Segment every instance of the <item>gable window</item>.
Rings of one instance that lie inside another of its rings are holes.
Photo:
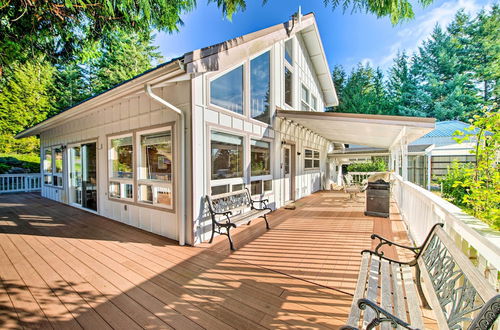
[[[311,106],[312,110],[316,111],[318,110],[317,105],[317,100],[316,96],[312,95],[311,96]]]
[[[269,175],[271,174],[270,165],[270,143],[265,141],[260,141],[251,139],[251,176],[256,176]]]
[[[234,69],[211,81],[210,84],[210,103],[236,113],[243,114],[243,65],[242,65]]]
[[[308,111],[310,110],[309,101],[310,94],[308,89],[302,84],[301,89],[301,110]]]
[[[52,148],[49,147],[44,149],[43,158],[43,163],[44,183],[46,185],[51,185],[52,183]]]
[[[266,52],[250,61],[250,99],[251,117],[268,124],[270,123],[270,69],[270,53]]]
[[[162,207],[171,208],[173,207],[172,183],[173,167],[172,127],[152,133],[138,134],[139,146],[140,150],[138,164],[138,201],[144,203]]]
[[[129,200],[133,200],[133,159],[134,155],[132,135],[122,137],[109,139],[109,144],[110,148],[109,153],[109,193],[110,197],[115,198]]]
[[[293,39],[288,39],[290,40],[285,41],[285,49],[284,56],[286,61],[291,65],[293,65]]]
[[[319,169],[320,165],[320,152],[312,149],[304,149],[304,168],[307,169]]]
[[[292,72],[289,68],[285,66],[284,71],[285,71],[284,75],[285,83],[284,89],[285,95],[284,94],[285,102],[288,106],[292,107],[292,101],[293,97],[292,88],[293,90]]]
[[[214,131],[211,134],[211,179],[213,180],[233,178],[239,178],[243,177],[243,137],[225,133]]]

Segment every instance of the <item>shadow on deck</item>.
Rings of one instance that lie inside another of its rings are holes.
[[[179,247],[176,242],[114,221],[30,194],[0,195],[0,328],[32,327],[51,328],[180,328],[185,329],[206,328],[210,329],[309,328],[336,328],[345,322],[349,310],[360,261],[360,250],[371,247],[370,235],[374,232],[402,241],[407,238],[395,208],[390,219],[363,216],[363,201],[348,201],[343,193],[319,192],[296,202],[297,210],[278,210],[269,215],[271,230],[267,231],[260,219],[235,230],[236,252],[230,253],[226,237],[217,237],[213,245],[203,244],[197,247]],[[386,250],[389,255],[396,256],[395,250]]]

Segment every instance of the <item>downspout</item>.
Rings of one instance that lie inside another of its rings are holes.
[[[151,84],[145,84],[145,91],[148,96],[162,104],[179,115],[180,121],[181,132],[180,137],[180,153],[181,158],[180,165],[180,180],[179,189],[180,191],[179,196],[181,196],[183,200],[183,205],[181,205],[179,213],[179,245],[185,245],[186,231],[186,211],[188,206],[187,203],[187,193],[186,170],[186,153],[185,134],[186,130],[185,117],[184,112],[170,103],[164,99],[153,93]]]

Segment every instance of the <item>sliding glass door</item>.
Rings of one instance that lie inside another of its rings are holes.
[[[70,183],[69,187],[70,203],[77,206],[92,210],[97,211],[97,161],[96,142],[74,145],[69,148],[69,181]]]

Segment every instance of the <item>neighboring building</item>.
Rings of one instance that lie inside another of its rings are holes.
[[[461,163],[469,163],[475,161],[475,157],[471,152],[475,146],[473,142],[469,142],[457,143],[455,132],[460,131],[464,134],[478,134],[478,129],[471,131],[469,124],[456,120],[448,121],[436,122],[436,128],[422,137],[408,145],[408,180],[429,189],[432,182],[438,178],[446,175],[448,167],[455,161]],[[389,160],[389,149],[375,148],[363,146],[350,146],[328,155],[332,158],[345,169],[347,165],[356,162],[363,162],[372,160],[379,157]],[[397,172],[402,173],[401,167],[399,167]]]
[[[206,48],[193,51],[149,71],[69,109],[21,133],[17,137],[40,135],[43,178],[42,196],[93,212],[118,221],[177,240],[182,244],[195,244],[209,239],[211,227],[204,201],[205,194],[216,195],[248,187],[253,195],[268,198],[272,208],[277,208],[328,186],[327,155],[331,147],[341,147],[342,141],[384,147],[403,141],[411,142],[434,128],[434,120],[414,118],[325,113],[323,109],[338,103],[331,75],[313,13],[303,16],[299,14],[290,21]]]

